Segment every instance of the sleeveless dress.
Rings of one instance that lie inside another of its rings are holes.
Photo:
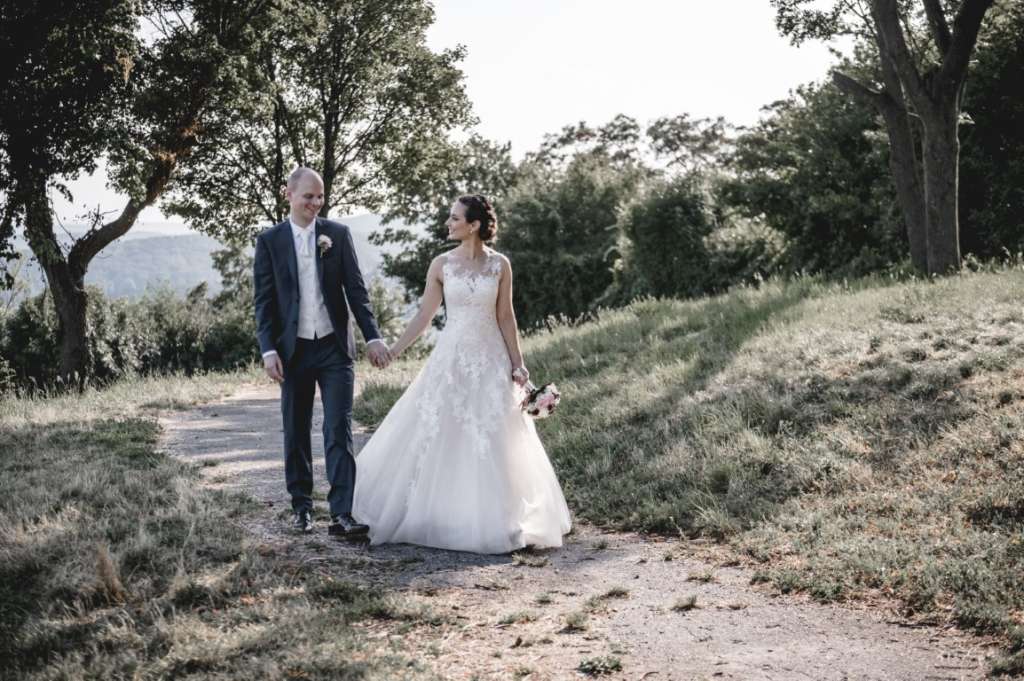
[[[402,543],[487,554],[504,553],[528,546],[558,547],[571,526],[569,509],[533,422],[518,406],[525,394],[511,379],[508,353],[497,322],[496,308],[502,256],[488,250],[482,271],[470,271],[449,255],[443,265],[443,286],[448,320],[425,364],[358,455],[353,515],[368,525],[371,544]]]

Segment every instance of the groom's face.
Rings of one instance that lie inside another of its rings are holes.
[[[290,188],[286,189],[286,197],[290,204],[291,210],[291,216],[294,220],[302,225],[307,225],[315,219],[324,203],[324,186],[319,177],[313,174],[308,174],[299,179],[294,189]]]

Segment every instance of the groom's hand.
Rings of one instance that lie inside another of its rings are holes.
[[[273,380],[278,383],[282,383],[284,379],[283,372],[283,366],[278,354],[274,353],[264,357],[264,366],[266,374]]]
[[[368,345],[367,352],[370,362],[374,367],[382,369],[387,367],[391,360],[390,354],[385,343],[381,342],[373,342]]]

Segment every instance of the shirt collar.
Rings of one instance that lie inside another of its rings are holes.
[[[316,219],[306,228],[301,228],[293,221],[289,219],[290,226],[293,234],[293,238],[298,238],[309,234],[315,231]]]

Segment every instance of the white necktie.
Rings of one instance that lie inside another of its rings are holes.
[[[299,240],[300,238],[300,254],[304,257],[309,257],[311,254],[311,245],[310,243],[312,234],[312,230],[309,230],[309,233],[300,233]]]

